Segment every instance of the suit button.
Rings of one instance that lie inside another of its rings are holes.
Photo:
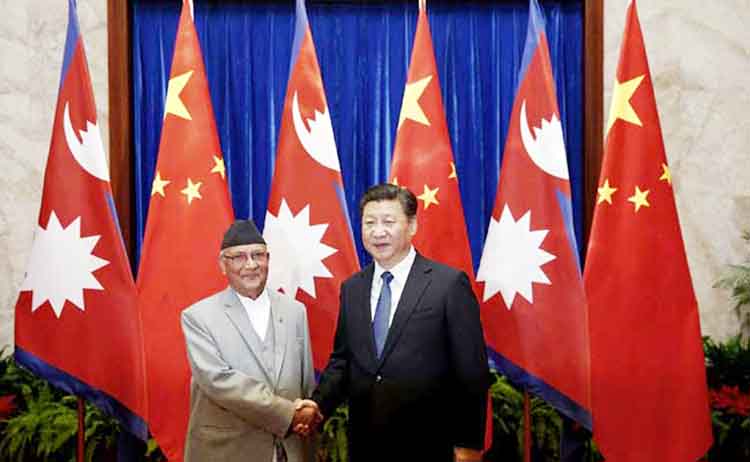
[[[382,377],[381,375],[377,375],[376,378],[376,382],[378,383],[382,382]]]

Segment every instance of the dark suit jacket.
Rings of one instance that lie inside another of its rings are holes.
[[[487,390],[489,383],[486,349],[479,317],[479,307],[466,274],[423,257],[417,254],[389,330],[381,359],[377,360],[371,324],[370,293],[374,269],[372,264],[342,283],[339,315],[332,354],[312,398],[319,404],[324,415],[329,416],[344,400],[349,402],[349,455],[353,462],[369,460],[388,461],[410,460],[453,461],[453,446],[482,449],[485,426]]]

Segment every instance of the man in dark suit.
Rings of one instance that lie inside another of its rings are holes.
[[[363,244],[375,261],[341,285],[339,315],[333,351],[312,398],[326,417],[345,400],[349,405],[349,457],[352,462],[371,461],[480,461],[485,429],[487,391],[489,383],[486,349],[479,317],[479,307],[466,274],[423,257],[414,251],[411,241],[417,230],[417,200],[409,190],[389,183],[371,187],[360,200]]]

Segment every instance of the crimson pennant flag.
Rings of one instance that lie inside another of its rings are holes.
[[[190,371],[180,321],[181,311],[203,298],[224,288],[227,281],[220,272],[217,259],[223,234],[234,218],[226,181],[226,172],[216,127],[202,55],[189,2],[185,0],[182,5],[166,97],[164,119],[150,202],[138,277],[139,305],[143,321],[149,398],[149,428],[169,461],[181,460],[188,420]]]
[[[585,268],[585,284],[590,310],[593,415],[595,420],[594,437],[602,454],[610,462],[662,462],[695,461],[707,451],[712,441],[712,434],[699,319],[676,208],[670,171],[667,163],[651,77],[635,3],[629,5],[607,127],[606,144]]]
[[[482,317],[486,335],[498,369],[517,385],[535,394],[587,429],[591,429],[588,320],[573,223],[570,182],[564,140],[543,17],[536,0],[531,0],[526,42],[506,142],[497,195],[477,276],[482,292]]]
[[[425,256],[463,271],[474,281],[473,265],[458,182],[458,178],[448,131],[425,2],[420,1],[416,32],[399,119],[390,175],[390,182],[408,188],[416,194],[420,205],[417,211],[418,228],[412,242],[417,250]],[[485,438],[485,450],[490,447],[492,440],[492,422],[491,403],[488,402],[488,414]]]
[[[121,236],[110,185],[109,172],[98,124],[94,97],[74,0],[69,0],[69,18],[59,90],[44,181],[40,211],[28,265],[15,310],[15,360],[56,386],[86,399],[117,418],[131,433],[146,440],[146,409],[141,328],[137,310],[135,286]]]
[[[338,155],[322,80],[304,3],[298,0],[296,4],[296,23],[289,79],[284,104],[275,167],[263,233],[273,260],[269,270],[269,288],[281,291],[305,304],[307,309],[313,355],[314,367],[319,371],[324,368],[331,352],[338,313],[339,289],[341,282],[360,269],[355,250],[346,205]]]

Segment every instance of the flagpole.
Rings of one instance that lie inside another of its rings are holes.
[[[77,450],[77,462],[84,462],[84,448],[85,444],[84,431],[85,407],[84,400],[80,397],[78,397],[78,427]]]
[[[524,462],[531,462],[531,427],[530,404],[530,399],[528,391],[524,391]]]

